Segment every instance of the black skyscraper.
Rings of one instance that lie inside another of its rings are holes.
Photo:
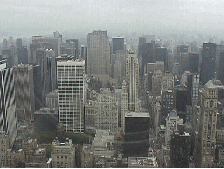
[[[120,50],[124,50],[124,38],[122,37],[116,37],[112,38],[113,52],[113,54],[116,54],[116,51]]]
[[[216,44],[212,43],[203,43],[202,58],[201,68],[200,73],[200,81],[202,84],[203,85],[213,78],[214,78],[215,65],[216,55]]]
[[[224,85],[224,52],[223,50],[220,54],[219,63],[219,67],[218,78]]]
[[[155,53],[156,57],[156,61],[163,61],[164,63],[164,68],[165,70],[163,71],[167,71],[168,69],[168,55],[167,48],[161,47],[158,48],[157,47]]]
[[[199,54],[195,53],[190,53],[189,56],[189,69],[191,73],[198,73],[199,58]]]

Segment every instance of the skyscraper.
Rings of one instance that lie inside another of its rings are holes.
[[[202,60],[200,74],[200,81],[203,85],[207,82],[213,78],[214,78],[215,68],[216,52],[216,44],[212,43],[203,43],[202,56]]]
[[[17,130],[16,125],[17,121],[15,113],[16,104],[15,103],[15,95],[14,84],[13,69],[11,68],[6,69],[6,63],[0,62],[0,131],[4,131],[9,137],[10,144],[11,146],[17,135]]]
[[[217,123],[218,103],[218,89],[216,85],[214,85],[212,80],[209,80],[204,86],[204,87],[200,92],[200,114],[199,121],[200,119],[199,125],[199,129],[197,137],[196,148],[195,161],[195,165],[198,169],[198,167],[206,168],[213,167],[214,165],[215,154],[216,138]]]
[[[195,53],[189,53],[189,71],[192,73],[198,73],[199,59],[199,54]]]
[[[116,54],[116,51],[120,50],[124,50],[124,37],[114,37],[113,36],[112,41],[113,54]]]
[[[107,35],[107,31],[93,31],[93,32],[88,34],[87,37],[87,71],[88,75],[93,76],[97,78],[102,82],[104,88],[105,85],[106,87],[107,81],[108,79],[109,81],[110,73],[110,53],[109,38]]]
[[[66,131],[81,132],[85,131],[84,130],[84,114],[85,92],[85,61],[83,60],[76,60],[60,61],[60,59],[57,63],[57,77],[58,81],[59,107],[59,122],[64,124]]]
[[[223,51],[220,53],[219,64],[218,78],[223,84],[224,82],[224,51]]]
[[[126,80],[128,87],[128,102],[129,106],[128,106],[130,111],[138,111],[139,109],[139,100],[138,96],[139,92],[139,64],[137,56],[138,55],[132,52],[129,52],[126,65]]]

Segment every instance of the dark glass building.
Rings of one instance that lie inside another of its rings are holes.
[[[191,73],[198,73],[199,58],[199,54],[195,53],[189,53],[189,69]]]
[[[111,54],[116,54],[116,51],[120,50],[124,50],[124,37],[113,37],[112,39],[112,43],[113,51],[112,49],[113,53]]]

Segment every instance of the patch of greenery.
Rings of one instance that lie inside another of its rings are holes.
[[[46,150],[46,157],[49,158],[51,157],[51,152],[53,148],[52,144],[40,144],[39,147],[41,148],[45,148]]]
[[[28,137],[35,139],[37,139],[38,144],[51,144],[53,140],[54,138],[55,140],[56,134],[57,133],[49,131],[45,131],[41,133],[40,133],[29,134]]]

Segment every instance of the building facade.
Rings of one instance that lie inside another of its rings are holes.
[[[83,60],[78,60],[60,61],[60,59],[57,63],[58,90],[59,110],[59,122],[64,124],[66,131],[81,132],[85,131],[84,130],[84,108],[86,88],[85,83],[85,61]]]

